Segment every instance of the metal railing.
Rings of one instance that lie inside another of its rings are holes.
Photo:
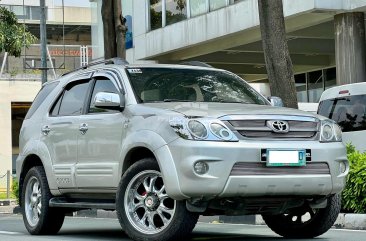
[[[9,169],[5,174],[1,175],[0,176],[0,194],[5,193],[6,193],[6,199],[10,199],[11,189],[11,173]]]
[[[41,61],[40,44],[32,44],[28,48],[24,48],[19,59],[9,56],[7,52],[3,53],[0,53],[0,81],[40,81],[41,73]],[[51,80],[56,78],[65,73],[86,65],[92,60],[93,51],[97,46],[85,45],[63,45],[51,44],[47,46],[47,57],[48,79]]]

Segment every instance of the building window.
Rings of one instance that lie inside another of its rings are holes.
[[[243,1],[244,0],[230,0],[230,4],[235,4],[235,3]]]
[[[307,90],[306,79],[306,74],[297,74],[299,75],[295,75],[295,83],[297,94],[298,103],[299,102],[308,102]]]
[[[297,94],[298,102],[310,102],[315,103],[319,102],[321,96],[324,90],[328,89],[332,87],[336,86],[336,68],[327,69],[316,71],[310,72],[308,73],[295,75],[295,82]]]
[[[150,0],[150,29],[153,30],[157,29],[162,27],[162,0]]]
[[[166,23],[167,25],[176,23],[177,22],[184,20],[187,18],[187,1],[185,0],[166,0]]]
[[[210,11],[211,11],[225,7],[227,4],[227,0],[210,0]]]
[[[322,94],[324,90],[323,83],[323,73],[321,70],[319,71],[310,72],[308,75],[308,90],[309,102],[314,103],[318,103]]]
[[[336,86],[336,68],[333,68],[324,70],[325,72],[325,89],[328,89],[332,87]]]
[[[190,7],[191,17],[199,16],[200,15],[204,14],[208,12],[207,0],[190,0]]]
[[[37,6],[31,6],[30,9],[30,19],[35,20],[40,20],[41,10],[41,8]],[[48,13],[47,15],[47,9],[46,12],[46,20],[47,18]]]

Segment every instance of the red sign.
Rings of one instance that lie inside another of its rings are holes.
[[[54,50],[49,50],[49,52],[52,57],[55,56],[63,56],[80,57],[81,53],[81,51],[80,50],[62,49],[52,49]],[[88,57],[92,57],[92,49],[90,48],[89,47],[87,55]]]

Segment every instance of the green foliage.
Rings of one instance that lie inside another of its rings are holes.
[[[12,196],[14,196],[17,200],[18,204],[19,202],[19,185],[18,181],[14,178],[13,178],[11,190],[12,190]]]
[[[9,53],[9,55],[17,57],[21,56],[21,51],[23,46],[27,47],[36,41],[36,37],[29,32],[27,30],[24,24],[19,24],[15,14],[4,7],[0,7],[0,52],[4,51]]]
[[[347,148],[348,157],[350,165],[350,172],[347,178],[347,181],[345,189],[342,194],[342,201],[343,209],[350,212],[361,213],[366,213],[366,153],[361,153],[355,149],[355,147],[349,144]]]

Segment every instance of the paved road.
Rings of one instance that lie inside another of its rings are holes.
[[[67,218],[59,234],[55,236],[32,236],[27,233],[24,227],[21,216],[17,215],[0,215],[0,241],[41,241],[52,240],[59,241],[70,240],[75,241],[88,240],[96,240],[100,241],[107,240],[112,240],[125,241],[130,240],[121,229],[117,220],[111,219],[72,218]],[[264,226],[242,225],[220,224],[213,224],[199,223],[196,227],[192,236],[192,240],[203,241],[203,240],[226,241],[263,241],[279,240],[283,239]],[[359,241],[366,240],[366,231],[340,230],[332,230],[315,240],[320,241],[324,241],[328,240],[337,241]],[[285,241],[291,241],[289,238]]]

